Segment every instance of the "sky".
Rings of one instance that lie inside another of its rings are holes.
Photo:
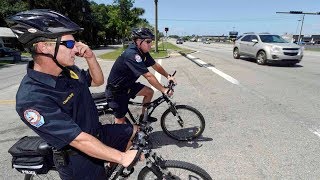
[[[282,35],[286,33],[291,34],[299,34],[302,22],[303,15],[299,14],[283,14],[278,12],[301,11],[311,13],[320,12],[320,0],[196,0],[158,0],[158,30],[163,33],[166,26],[169,28],[167,35],[177,35],[181,36],[192,35],[228,35],[230,31],[236,31],[240,34],[247,32],[267,32]],[[303,23],[302,34],[307,35],[320,34],[320,15],[305,15]],[[141,17],[146,19],[151,25],[155,26],[155,7],[154,0],[135,0],[134,7],[145,8],[145,14]],[[93,0],[99,4],[112,4],[114,0]]]

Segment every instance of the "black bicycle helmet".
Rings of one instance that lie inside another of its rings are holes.
[[[7,21],[11,27],[11,29],[16,35],[18,39],[24,46],[28,47],[37,42],[46,40],[47,39],[54,39],[66,34],[73,34],[82,30],[82,28],[72,21],[67,17],[61,14],[51,10],[47,9],[35,9],[32,10],[21,12],[8,18]]]
[[[155,38],[153,33],[147,28],[136,28],[132,30],[132,38],[133,40],[140,39],[150,39],[154,40],[154,38]]]

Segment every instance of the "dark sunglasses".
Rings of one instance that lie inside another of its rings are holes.
[[[152,41],[153,40],[145,40],[146,43],[150,44]]]
[[[67,41],[62,41],[61,40],[60,45],[63,45],[70,49],[73,49],[75,45],[76,41],[72,40],[65,40]]]

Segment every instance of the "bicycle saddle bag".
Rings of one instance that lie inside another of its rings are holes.
[[[12,168],[14,168],[20,172],[26,174],[44,174],[48,172],[54,165],[53,162],[52,151],[52,147],[47,144],[43,139],[38,136],[25,136],[16,142],[8,151],[12,156]]]

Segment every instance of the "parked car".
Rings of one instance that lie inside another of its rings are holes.
[[[5,47],[1,47],[0,50],[0,59],[3,60],[13,60],[11,61],[15,62],[21,61],[21,52],[11,48]]]
[[[183,40],[181,39],[177,39],[176,42],[176,44],[183,44]]]
[[[303,56],[303,52],[304,48],[294,43],[290,43],[282,38],[281,36],[267,33],[263,33],[259,34],[255,33],[246,33],[240,38],[235,41],[233,49],[233,57],[238,60],[241,56],[245,56],[255,58],[257,62],[257,64],[262,65],[269,63],[276,62],[284,62],[290,65],[294,65],[302,60]]]

